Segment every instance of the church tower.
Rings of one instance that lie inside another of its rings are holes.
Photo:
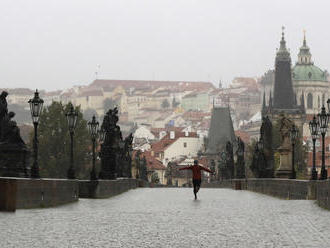
[[[310,52],[310,48],[307,46],[306,39],[305,30],[304,33],[303,44],[301,48],[300,46],[300,51],[299,51],[297,64],[302,65],[313,65],[312,59],[311,58],[312,56]]]
[[[286,110],[295,108],[294,99],[294,95],[292,83],[291,70],[291,59],[290,54],[286,47],[286,42],[284,38],[284,26],[282,29],[282,38],[280,42],[280,47],[277,52],[275,62],[275,78],[274,91],[273,108],[279,110]]]

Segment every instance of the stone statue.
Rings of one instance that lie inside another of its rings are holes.
[[[274,158],[272,144],[272,124],[268,116],[262,118],[262,124],[260,128],[260,140],[256,144],[254,148],[252,163],[250,167],[252,172],[256,178],[274,178]],[[258,147],[260,144],[260,148]]]
[[[0,96],[0,176],[17,177],[28,177],[27,166],[28,162],[29,152],[23,140],[20,135],[20,131],[16,123],[13,119],[16,113],[12,112],[8,113],[8,109],[6,97],[8,96],[8,92],[3,91]]]
[[[17,128],[17,123],[11,119],[15,116],[15,113],[13,112],[9,112],[7,116],[6,115],[3,121],[3,124],[4,122],[3,129],[2,142],[12,144],[16,144],[16,145],[25,147],[25,143],[22,139],[20,135],[20,131],[18,127]]]
[[[125,138],[122,142],[121,154],[120,159],[120,164],[122,167],[122,176],[130,178],[132,177],[131,171],[132,169],[132,157],[131,159],[132,153],[132,147],[133,137],[132,132],[130,135]],[[118,165],[117,169],[119,167]]]
[[[283,115],[282,115],[280,120],[280,134],[282,139],[282,143],[278,149],[279,154],[280,152],[280,165],[278,169],[276,171],[276,177],[284,178],[288,178],[291,176],[291,172],[292,160],[290,134],[290,130],[294,122],[289,119]]]
[[[105,136],[103,144],[101,146],[101,170],[99,176],[100,179],[115,179],[117,175],[115,173],[123,168],[116,168],[119,166],[118,161],[118,154],[120,154],[121,147],[120,146],[122,142],[122,134],[120,128],[117,124],[118,120],[119,120],[117,107],[109,110],[104,117],[103,124],[102,122],[101,129],[105,131]]]
[[[236,168],[236,178],[245,178],[245,162],[244,157],[245,145],[241,138],[239,137],[237,137],[237,149],[236,153],[237,157]]]
[[[140,161],[140,170],[139,175],[140,173],[140,178],[143,180],[148,181],[147,172],[147,163],[146,158],[144,155]]]
[[[0,142],[3,138],[3,136],[4,130],[3,132],[4,124],[5,119],[8,114],[8,110],[6,96],[7,98],[8,94],[6,91],[2,91],[1,95],[0,96]]]
[[[233,150],[233,146],[231,142],[229,140],[226,144],[226,164],[227,174],[231,180],[232,179],[234,178],[234,165]]]

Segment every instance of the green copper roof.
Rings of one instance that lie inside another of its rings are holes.
[[[326,73],[316,66],[312,64],[297,64],[293,67],[292,72],[292,77],[294,81],[322,81],[327,82],[327,78]]]

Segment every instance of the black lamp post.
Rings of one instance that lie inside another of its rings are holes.
[[[320,180],[324,180],[327,179],[327,171],[325,168],[325,135],[327,131],[329,118],[329,115],[326,113],[324,105],[323,105],[321,109],[321,113],[318,114],[318,118],[320,125],[320,130],[322,137],[322,164],[321,171]]]
[[[320,125],[316,118],[316,117],[314,114],[313,120],[309,122],[309,127],[312,138],[313,144],[313,162],[312,173],[311,180],[317,180],[317,172],[315,164],[316,155],[315,154],[315,144],[317,137],[318,139]]]
[[[97,180],[96,174],[95,163],[95,147],[96,139],[98,135],[98,132],[99,122],[96,121],[95,115],[94,115],[91,122],[88,122],[89,131],[91,135],[92,143],[93,146],[92,147],[93,158],[92,159],[92,170],[90,174],[90,180]]]
[[[73,144],[74,128],[75,130],[78,114],[74,109],[73,105],[71,103],[69,108],[69,110],[66,114],[67,119],[68,123],[71,141],[71,147],[70,162],[70,166],[68,170],[67,175],[68,179],[75,179],[74,161],[73,156]]]
[[[33,164],[31,168],[31,177],[34,178],[40,178],[39,172],[38,159],[38,148],[37,129],[40,115],[42,110],[43,104],[44,101],[39,97],[39,92],[36,90],[34,94],[34,98],[29,100],[28,102],[30,106],[31,115],[34,127],[34,140],[33,144],[34,152],[34,160]]]
[[[295,147],[295,143],[299,133],[299,131],[293,123],[291,130],[290,128],[290,135],[292,147],[292,167],[291,178],[289,179],[296,179],[296,173],[294,164],[295,162],[295,155],[294,151]]]

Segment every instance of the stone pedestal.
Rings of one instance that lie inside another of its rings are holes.
[[[29,157],[30,157],[30,153],[26,147],[14,144],[2,143],[0,143],[0,176],[7,177],[28,177],[27,169]]]
[[[280,152],[280,165],[278,169],[277,169],[275,173],[275,177],[280,178],[290,178],[292,170],[291,168],[292,166],[292,154],[290,149],[286,147],[281,147],[277,150]]]

